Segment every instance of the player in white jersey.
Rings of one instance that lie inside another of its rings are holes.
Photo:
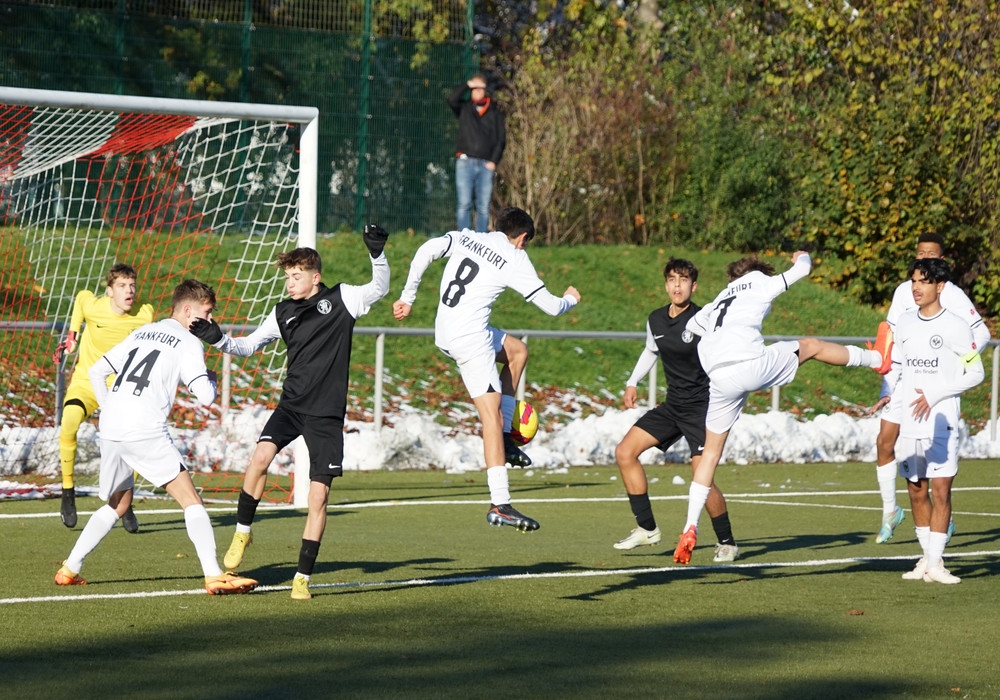
[[[202,343],[188,331],[193,319],[209,317],[215,305],[214,289],[196,280],[186,280],[174,290],[171,318],[139,327],[92,365],[88,375],[101,411],[99,427],[101,443],[100,497],[108,503],[93,513],[67,559],[54,577],[56,585],[79,585],[87,583],[80,575],[85,557],[97,547],[130,505],[134,471],[173,497],[183,509],[187,532],[194,545],[203,570],[206,590],[211,594],[250,592],[257,584],[255,580],[222,572],[217,560],[215,538],[209,516],[180,455],[169,436],[166,423],[180,382],[203,406],[213,402],[216,395],[215,375],[206,368]],[[117,375],[109,390],[107,377]]]
[[[897,320],[892,355],[893,369],[886,377],[894,399],[903,406],[899,427],[899,473],[906,480],[916,534],[923,554],[913,571],[905,573],[902,578],[956,585],[961,580],[944,569],[943,558],[951,512],[951,489],[957,473],[961,393],[983,382],[985,373],[974,334],[965,319],[942,306],[941,297],[951,272],[948,264],[938,257],[915,260],[910,269],[911,291],[917,309],[904,314]]]
[[[893,537],[894,529],[906,518],[903,509],[897,505],[896,494],[897,463],[895,452],[901,418],[904,412],[903,403],[893,398],[887,384],[883,380],[881,395],[871,412],[882,411],[879,432],[876,443],[877,456],[876,474],[883,505],[882,523],[876,538],[877,543],[887,542]],[[961,288],[947,280],[940,295],[940,302],[942,306],[962,318],[972,330],[977,347],[981,352],[990,340],[990,332],[976,308]],[[909,278],[895,289],[886,320],[894,333],[899,319],[904,315],[917,309],[912,292],[912,282]],[[919,236],[915,259],[944,259],[944,240],[938,233],[924,233]],[[949,523],[949,539],[954,530],[954,523]]]
[[[442,257],[449,257],[442,277],[435,327],[435,344],[456,362],[483,425],[484,454],[491,499],[487,520],[492,525],[510,525],[521,531],[532,531],[539,527],[538,522],[521,514],[511,506],[505,458],[515,466],[527,466],[531,462],[508,440],[515,403],[514,392],[527,361],[527,347],[523,342],[489,325],[492,304],[507,287],[513,289],[547,313],[554,316],[564,313],[580,301],[580,293],[570,285],[560,298],[548,292],[527,255],[526,248],[535,233],[533,220],[524,210],[508,206],[498,214],[495,232],[454,231],[424,243],[415,254],[403,292],[393,307],[395,319],[402,320],[408,316],[423,274],[431,262]],[[498,361],[504,366],[500,373],[497,369]]]
[[[710,380],[709,403],[706,418],[706,435],[704,449],[690,486],[687,521],[674,554],[674,561],[687,564],[696,545],[698,520],[707,498],[730,430],[735,423],[750,392],[788,383],[794,379],[798,366],[811,359],[838,366],[866,366],[883,373],[889,369],[890,339],[884,335],[877,341],[874,351],[810,338],[765,344],[761,331],[763,321],[770,312],[773,300],[793,283],[807,276],[811,269],[811,260],[805,251],[794,253],[792,267],[782,274],[774,275],[772,266],[752,256],[737,261],[726,267],[730,282],[726,289],[688,321],[687,329],[702,337],[698,347],[701,363]]]

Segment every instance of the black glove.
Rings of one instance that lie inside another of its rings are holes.
[[[215,321],[196,317],[189,327],[189,331],[198,338],[210,345],[214,345],[223,338],[223,334],[219,326]]]
[[[369,224],[364,226],[363,240],[369,251],[370,255],[373,259],[378,258],[382,253],[389,235],[382,227],[376,224]]]

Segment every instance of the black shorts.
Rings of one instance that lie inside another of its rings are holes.
[[[279,451],[298,437],[302,436],[309,452],[310,462],[310,480],[320,482],[329,486],[333,478],[342,476],[344,447],[344,418],[309,416],[285,409],[279,405],[265,425],[257,442],[266,441],[274,443]]]
[[[678,409],[666,403],[662,403],[646,413],[635,423],[635,427],[642,429],[659,441],[659,449],[665,451],[683,436],[687,441],[693,457],[701,455],[704,447],[705,437],[705,419],[707,404],[692,407],[688,406]]]

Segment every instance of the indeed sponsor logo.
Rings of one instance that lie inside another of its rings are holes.
[[[939,357],[934,357],[933,359],[913,358],[906,358],[906,365],[910,367],[929,368],[937,368],[939,364]]]

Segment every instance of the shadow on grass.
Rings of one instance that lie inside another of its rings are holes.
[[[314,599],[306,604],[282,600],[281,610],[248,619],[238,614],[214,618],[211,623],[160,619],[150,628],[105,628],[82,646],[73,641],[4,655],[0,668],[6,684],[22,698],[55,697],[63,687],[74,687],[74,697],[120,696],[135,693],[148,697],[199,698],[392,697],[485,697],[491,695],[540,698],[623,697],[794,698],[881,697],[919,695],[929,689],[906,668],[882,670],[875,676],[855,667],[837,668],[825,663],[824,648],[855,642],[862,632],[790,616],[707,616],[697,620],[643,624],[589,624],[585,618],[566,619],[542,610],[528,612],[518,621],[483,600],[459,607],[449,600],[408,599],[397,613],[398,598],[372,608]]]

